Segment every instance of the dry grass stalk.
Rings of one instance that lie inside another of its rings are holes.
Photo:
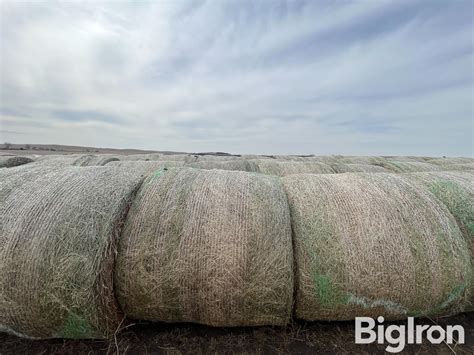
[[[131,318],[170,322],[194,322],[216,326],[285,325],[291,317],[293,289],[293,263],[290,222],[287,200],[278,178],[244,172],[182,168],[158,172],[148,177],[142,186],[130,211],[120,240],[116,271],[117,296],[124,312]]]
[[[347,320],[359,316],[383,316],[387,319],[403,318],[410,315],[417,316],[460,312],[465,301],[472,274],[472,263],[466,242],[453,217],[432,193],[411,183],[400,174],[361,174],[314,175],[293,175],[282,179],[288,196],[294,236],[296,271],[296,317],[307,320]]]
[[[381,163],[377,163],[377,165],[381,166],[392,172],[399,173],[419,172],[428,171],[440,171],[444,169],[437,165],[425,162],[411,161],[398,161],[392,160]]]

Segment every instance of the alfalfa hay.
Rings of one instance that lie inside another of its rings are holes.
[[[113,270],[115,242],[132,198],[142,179],[141,175],[118,168],[94,167],[70,167],[48,171],[35,167],[32,174],[7,193],[2,193],[0,229],[0,328],[31,338],[107,338],[114,334],[122,318],[113,293]]]
[[[130,210],[124,230],[120,239],[116,270],[116,286],[118,299],[123,310],[130,318],[170,322],[193,322],[216,326],[285,325],[291,317],[293,286],[293,261],[290,220],[287,200],[279,179],[264,175],[233,171],[175,168],[153,174],[145,180]]]
[[[296,267],[296,317],[307,320],[348,320],[358,316],[384,316],[387,320],[415,316],[457,313],[466,301],[471,276],[471,261],[467,245],[452,215],[430,192],[420,188],[401,176],[394,174],[348,174],[331,175],[296,175],[283,178],[289,201],[294,237]]]

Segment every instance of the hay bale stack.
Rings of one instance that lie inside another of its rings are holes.
[[[33,169],[28,178],[12,175],[8,179],[21,179],[21,183],[7,193],[3,192],[4,186],[11,186],[8,181],[0,187],[1,204],[0,241],[0,328],[23,336],[37,338],[105,338],[113,335],[122,318],[113,293],[113,269],[116,239],[131,200],[142,179],[139,174],[122,169],[101,167],[71,167],[45,172],[35,171],[38,167]]]
[[[377,165],[381,166],[392,172],[399,173],[421,172],[426,171],[439,171],[444,170],[442,167],[432,164],[426,162],[404,161],[387,161]]]
[[[474,169],[474,163],[466,163],[462,164],[458,164],[444,165],[443,168],[448,171],[473,171]]]
[[[389,161],[394,161],[413,162],[427,162],[427,160],[432,159],[431,157],[415,156],[389,156],[384,158]]]
[[[225,161],[229,161],[242,160],[241,156],[233,155],[207,155],[209,154],[204,155],[197,154],[192,156],[198,157],[197,158],[197,162],[214,162]]]
[[[293,262],[291,232],[287,200],[279,179],[259,174],[231,171],[182,168],[158,172],[148,178],[142,186],[131,208],[120,240],[116,269],[116,283],[117,297],[124,312],[131,318],[170,322],[193,322],[215,326],[285,325],[291,317],[293,286]]]
[[[258,166],[258,172],[269,175],[281,176],[285,176],[295,174],[305,173],[324,174],[331,174],[336,172],[328,165],[323,163],[313,161],[309,161],[305,162],[299,161],[280,161],[269,159],[264,159],[260,160],[249,160]]]
[[[442,158],[435,158],[427,160],[429,163],[438,165],[442,166],[456,164],[469,164],[474,163],[474,158],[466,157],[454,157],[452,158],[446,157]]]
[[[132,171],[134,170],[139,171],[145,174],[149,174],[157,170],[174,167],[179,167],[183,166],[184,162],[180,161],[115,161],[107,164],[106,166],[110,166],[119,167]]]
[[[471,261],[467,245],[452,215],[431,193],[411,183],[402,176],[394,174],[362,174],[309,175],[293,175],[282,179],[288,196],[293,229],[296,265],[296,317],[307,320],[348,320],[358,316],[383,316],[388,319],[437,314],[450,314],[460,311],[467,298],[467,290],[472,276]]]
[[[382,157],[374,156],[346,156],[339,159],[340,164],[341,163],[350,164],[355,164],[374,165],[380,165],[386,162],[386,159]]]
[[[9,168],[18,166],[26,164],[33,162],[33,159],[29,158],[30,157],[16,156],[1,156],[0,159],[0,168]]]
[[[215,169],[235,171],[257,172],[259,171],[258,166],[255,162],[246,160],[234,160],[232,161],[200,161],[193,163],[188,163],[187,166],[195,168],[204,169],[208,170]]]
[[[426,172],[424,173],[417,173],[407,174],[407,178],[416,183],[421,183],[423,187],[432,192],[439,200],[445,204],[448,209],[455,218],[470,248],[471,260],[474,260],[474,173],[456,172]],[[474,311],[474,277],[471,284],[469,305],[467,305],[466,310]]]
[[[390,171],[380,166],[375,165],[363,164],[334,164],[330,166],[334,169],[336,173],[358,172],[376,173],[385,172],[390,172]]]
[[[79,166],[103,166],[109,163],[110,162],[117,161],[121,160],[119,158],[113,155],[105,154],[101,154],[103,155],[85,155],[81,157],[80,157],[74,161],[72,165]]]
[[[74,164],[77,160],[78,159],[82,157],[81,155],[50,155],[48,156],[43,156],[38,158],[33,164],[36,165],[48,166],[52,168],[59,168],[64,167],[73,166]]]

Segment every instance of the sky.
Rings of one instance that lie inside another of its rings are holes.
[[[0,142],[57,144],[197,152],[208,151],[265,154],[474,156],[474,2],[470,0],[324,1],[227,1],[223,0],[189,1],[40,2],[14,2],[2,0],[0,4]]]

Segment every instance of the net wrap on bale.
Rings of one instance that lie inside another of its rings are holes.
[[[347,174],[331,175],[293,175],[282,179],[288,196],[294,236],[296,266],[296,317],[307,320],[348,320],[358,316],[384,316],[387,320],[414,316],[455,313],[460,311],[468,298],[469,286],[472,276],[471,261],[467,245],[453,217],[432,193],[414,185],[400,175],[392,174]]]
[[[0,328],[23,336],[35,338],[107,338],[114,334],[122,318],[113,293],[113,269],[116,239],[133,196],[143,178],[140,174],[117,168],[95,167],[72,167],[49,170],[36,167],[30,173],[24,168],[21,177],[17,174],[2,177],[0,188],[1,205],[0,230]],[[13,180],[20,178],[20,182],[12,188]]]
[[[415,183],[420,183],[422,187],[433,193],[448,209],[455,218],[469,246],[471,258],[471,264],[474,257],[474,172],[423,172],[421,173],[415,173],[407,174],[406,177]],[[474,277],[472,277],[468,301],[465,307],[465,311],[474,311]],[[474,263],[470,266],[474,269]]]
[[[157,172],[149,176],[142,186],[130,210],[126,225],[120,239],[116,270],[117,297],[124,312],[131,318],[170,322],[193,322],[216,326],[282,325],[287,323],[291,317],[293,286],[293,262],[291,232],[287,200],[278,178],[245,172],[183,168],[175,168]]]

